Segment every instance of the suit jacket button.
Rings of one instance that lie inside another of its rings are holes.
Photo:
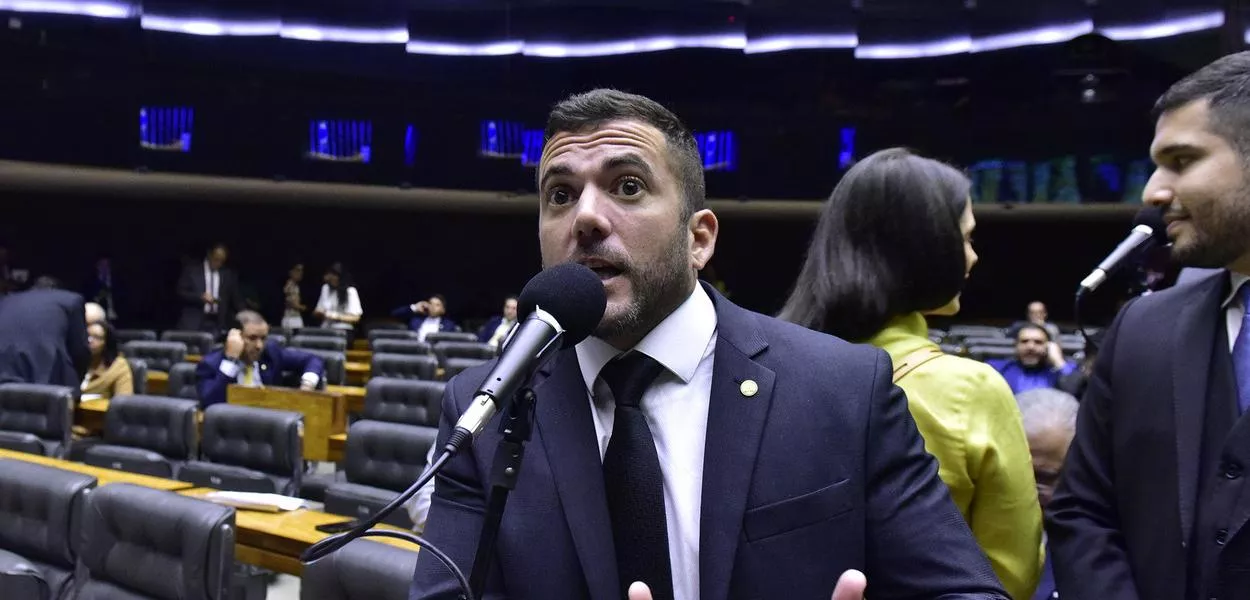
[[[1221,546],[1225,545],[1228,539],[1228,529],[1221,529],[1216,532],[1215,541],[1216,544]]]
[[[1237,479],[1242,476],[1243,467],[1238,463],[1232,462],[1226,464],[1223,475],[1226,479],[1233,480]]]

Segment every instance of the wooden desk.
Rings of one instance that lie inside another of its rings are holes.
[[[329,453],[333,462],[341,462],[345,455],[345,449],[347,438],[347,433],[335,434],[330,436],[328,441]]]
[[[184,362],[197,363],[202,362],[202,356],[197,354],[187,354],[184,358]]]
[[[153,395],[164,395],[168,389],[168,373],[159,371],[149,371],[147,374],[147,388],[146,393]]]
[[[371,364],[359,362],[348,361],[344,363],[346,372],[347,384],[357,386],[364,385],[370,377],[371,373]]]
[[[359,386],[348,386],[326,385],[326,392],[341,394],[346,401],[347,405],[346,409],[348,413],[359,413],[363,412],[364,406],[364,400],[367,388]]]
[[[350,349],[345,352],[346,361],[366,363],[371,363],[373,352],[370,350],[362,350]]]
[[[75,412],[74,424],[83,428],[82,435],[97,435],[103,432],[105,417],[109,404],[109,399],[81,400]]]
[[[16,460],[38,464],[93,476],[97,479],[99,485],[106,485],[112,483],[128,483],[159,490],[174,491],[192,488],[192,484],[185,482],[154,477],[99,467],[42,456],[0,449],[0,458]]]
[[[302,564],[299,559],[300,554],[313,544],[331,535],[314,529],[319,525],[349,521],[350,517],[303,509],[286,512],[273,513],[238,509],[236,513],[236,559],[245,563],[297,576],[302,573]],[[418,546],[397,539],[376,537],[368,539],[406,549],[416,551]],[[178,493],[189,496],[202,496],[214,490],[207,488],[193,488]],[[378,529],[400,529],[385,525],[378,525]]]

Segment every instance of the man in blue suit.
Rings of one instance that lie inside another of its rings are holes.
[[[223,348],[205,355],[197,368],[197,388],[202,408],[227,401],[227,386],[234,384],[256,387],[281,386],[284,371],[301,373],[301,389],[315,390],[324,377],[324,364],[321,358],[306,351],[285,348],[275,342],[268,341],[269,326],[260,314],[246,309],[236,315],[241,329],[230,330]]]
[[[592,338],[557,354],[535,375],[536,427],[502,523],[485,597],[518,600],[621,600],[714,600],[759,598],[860,600],[869,584],[874,598],[1006,598],[1005,594],[938,475],[936,460],[926,452],[902,391],[891,384],[892,367],[887,354],[744,310],[697,280],[697,272],[712,258],[718,231],[717,217],[704,207],[705,191],[700,157],[693,136],[671,112],[647,98],[605,89],[568,98],[552,109],[539,170],[539,234],[544,267],[575,260],[600,275],[609,304]],[[500,435],[489,425],[471,447],[447,463],[438,478],[424,535],[467,572],[471,567],[488,493],[490,469]],[[411,599],[452,599],[460,593],[455,581],[438,561],[425,554],[417,563]],[[444,440],[493,365],[466,370],[447,385],[441,436]]]
[[[446,317],[445,298],[437,294],[424,301],[420,301],[407,306],[402,306],[392,311],[391,316],[396,318],[409,319],[409,329],[418,332],[420,341],[425,341],[425,337],[431,332],[449,332],[458,331],[457,323]]]
[[[502,343],[517,321],[518,315],[518,299],[514,296],[508,296],[504,302],[502,314],[493,317],[478,330],[478,341],[498,348]]]

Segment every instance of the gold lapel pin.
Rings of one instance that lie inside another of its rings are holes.
[[[747,379],[740,384],[740,391],[743,396],[748,397],[753,397],[759,392],[759,385],[753,380]]]

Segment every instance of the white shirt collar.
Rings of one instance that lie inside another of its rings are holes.
[[[1224,300],[1221,306],[1226,310],[1236,300],[1239,289],[1243,285],[1247,285],[1247,282],[1250,281],[1250,275],[1229,271],[1230,279],[1230,290],[1228,295]],[[1245,309],[1250,311],[1250,306],[1245,307]]]
[[[689,383],[693,378],[717,326],[717,317],[714,305],[700,284],[696,283],[694,290],[688,298],[644,337],[634,348],[654,359],[675,375],[684,383]],[[589,337],[575,347],[582,375],[588,390],[593,390],[595,381],[604,366],[622,352],[599,338]]]

